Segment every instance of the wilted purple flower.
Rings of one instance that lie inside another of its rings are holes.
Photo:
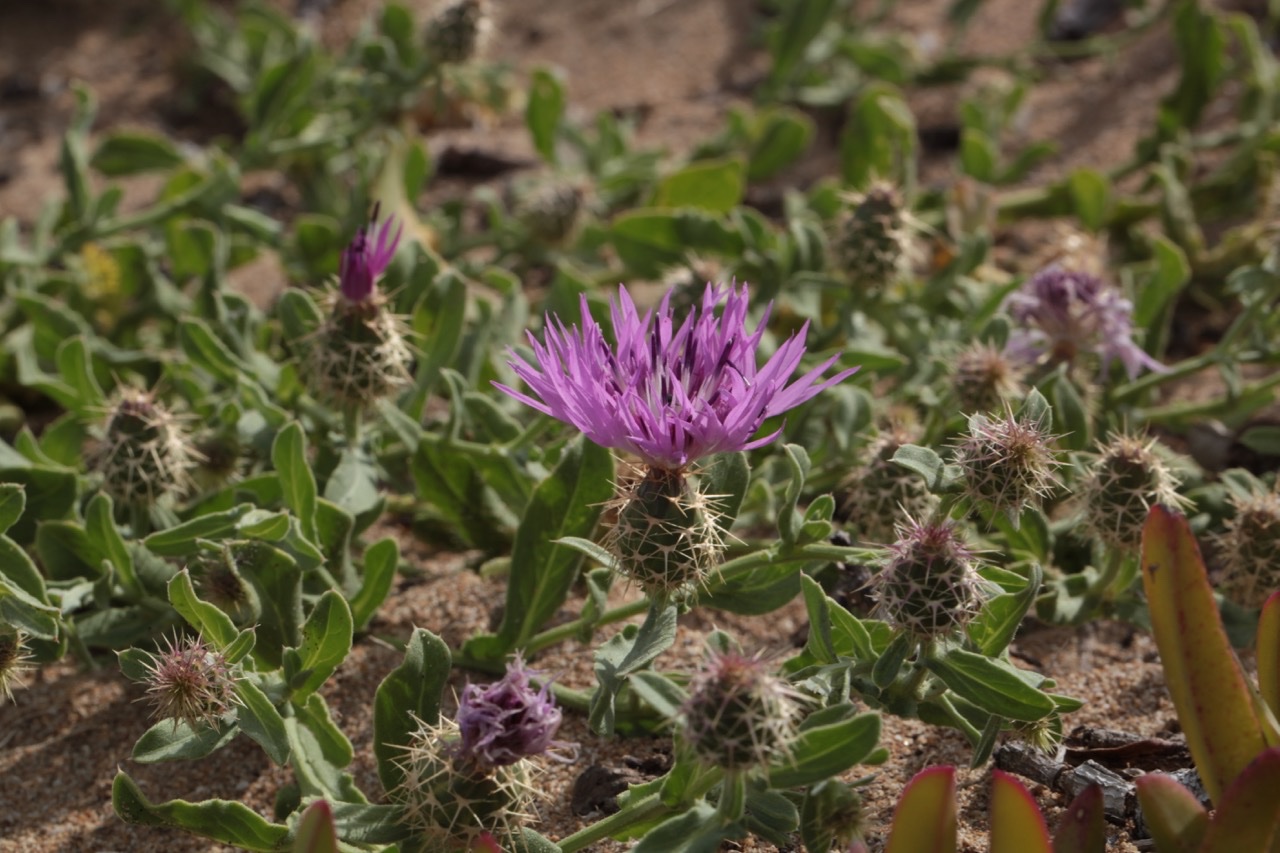
[[[393,236],[391,230],[396,220],[392,216],[378,228],[377,223],[379,209],[376,205],[369,225],[360,228],[351,242],[343,251],[340,266],[340,287],[342,295],[351,302],[364,302],[373,295],[375,279],[383,273],[393,258],[404,226],[397,227]]]
[[[765,419],[798,406],[856,371],[853,367],[819,383],[820,376],[838,360],[836,355],[787,385],[804,354],[808,324],[782,344],[762,368],[756,369],[756,350],[765,331],[767,315],[750,335],[745,328],[748,305],[747,288],[715,288],[708,283],[701,302],[676,330],[668,293],[657,310],[640,317],[626,289],[619,287],[619,300],[610,303],[617,345],[611,350],[598,323],[590,316],[585,295],[581,302],[581,327],[566,328],[558,318],[548,318],[545,345],[528,335],[538,364],[534,367],[512,352],[511,366],[537,398],[498,384],[500,389],[537,410],[571,424],[600,446],[631,451],[653,467],[676,470],[713,453],[753,449],[774,441],[782,430],[751,440]],[[722,299],[726,302],[719,317],[713,311]]]
[[[1011,335],[1006,350],[1010,357],[1032,363],[1044,358],[1054,362],[1070,362],[1082,351],[1092,351],[1100,357],[1102,374],[1106,375],[1112,361],[1118,358],[1131,380],[1145,368],[1159,372],[1167,369],[1132,341],[1132,303],[1096,276],[1052,265],[1038,272],[1007,298],[1005,308],[1019,327]]]
[[[550,696],[547,682],[536,692],[529,683],[529,671],[518,656],[508,666],[506,676],[485,688],[469,683],[463,690],[456,719],[460,734],[459,750],[462,755],[491,767],[511,765],[527,756],[545,753],[558,743],[553,740],[561,722],[561,712]]]

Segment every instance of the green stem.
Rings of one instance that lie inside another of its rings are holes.
[[[347,447],[352,450],[358,450],[361,441],[362,418],[363,414],[358,406],[349,406],[344,409],[344,431]]]
[[[879,550],[830,545],[826,543],[811,543],[784,554],[776,550],[768,550],[742,556],[722,564],[713,581],[713,585],[725,585],[758,569],[770,565],[821,560],[857,562],[868,562],[880,556]],[[579,618],[534,635],[524,646],[524,651],[530,655],[557,643],[575,636],[588,625],[587,620]],[[594,627],[601,627],[644,613],[649,607],[649,599],[639,599],[608,610],[590,624]]]
[[[651,820],[672,810],[659,799],[658,794],[652,794],[618,812],[586,827],[560,841],[559,846],[561,853],[575,853],[595,843],[622,833],[629,828]]]
[[[1243,386],[1237,394],[1206,401],[1195,401],[1172,404],[1140,411],[1138,419],[1145,421],[1176,421],[1220,415],[1229,412],[1244,400],[1269,394],[1272,389],[1280,385],[1280,371],[1263,379]]]
[[[967,720],[953,705],[948,695],[945,692],[937,696],[936,701],[953,722],[966,736],[972,743],[976,744],[982,739],[982,733]]]
[[[1183,378],[1220,362],[1220,356],[1214,351],[1179,362],[1170,366],[1168,370],[1157,373],[1149,373],[1141,378],[1122,385],[1115,389],[1111,396],[1111,403],[1119,403],[1135,397],[1144,392],[1167,382]]]
[[[1083,598],[1084,602],[1079,612],[1078,621],[1089,618],[1097,612],[1098,608],[1106,598],[1109,591],[1119,575],[1126,556],[1117,548],[1107,547],[1104,569],[1085,592]]]

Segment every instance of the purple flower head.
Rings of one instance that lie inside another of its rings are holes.
[[[392,216],[378,228],[377,223],[379,208],[375,206],[369,225],[361,227],[342,254],[340,265],[340,287],[342,295],[350,302],[364,302],[373,295],[375,281],[385,270],[394,256],[404,226],[397,227],[394,234],[390,233],[396,220]]]
[[[1038,272],[1007,298],[1005,308],[1019,328],[1012,333],[1006,351],[1011,358],[1031,363],[1046,359],[1052,362],[1070,362],[1083,351],[1090,351],[1100,356],[1102,374],[1105,378],[1113,360],[1119,360],[1131,380],[1144,369],[1160,372],[1167,369],[1132,341],[1132,303],[1096,276],[1052,265]]]
[[[548,317],[544,345],[529,335],[538,366],[534,367],[512,352],[511,366],[536,397],[497,384],[500,389],[537,410],[575,426],[598,445],[632,452],[651,466],[676,471],[712,453],[753,449],[775,440],[782,430],[751,440],[766,419],[792,409],[857,371],[853,367],[820,382],[821,375],[837,361],[836,355],[788,384],[803,355],[808,324],[782,344],[763,367],[756,368],[756,351],[765,332],[767,313],[751,334],[746,331],[748,288],[718,288],[708,284],[701,301],[677,329],[672,315],[670,291],[657,310],[640,317],[626,289],[620,286],[618,300],[610,303],[617,344],[611,350],[598,323],[590,316],[585,295],[581,302],[581,325],[568,328],[557,318]],[[714,309],[723,299],[725,305],[718,316]]]
[[[456,719],[460,733],[460,751],[462,755],[490,767],[511,765],[527,756],[545,753],[552,747],[562,745],[553,740],[561,722],[561,713],[550,696],[547,682],[536,692],[529,683],[529,671],[518,656],[508,666],[506,676],[485,688],[469,683],[463,690]]]

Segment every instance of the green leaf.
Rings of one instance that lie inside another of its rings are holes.
[[[90,161],[94,169],[107,176],[114,177],[170,169],[183,163],[184,159],[176,145],[164,136],[136,130],[115,131],[104,139],[95,151]]]
[[[38,465],[0,468],[0,482],[22,485],[25,490],[25,508],[21,517],[9,527],[7,534],[15,541],[22,545],[29,545],[35,537],[38,524],[67,518],[79,495],[79,486],[75,472]]]
[[[752,182],[763,181],[773,176],[799,159],[810,145],[815,127],[813,120],[803,113],[787,107],[776,107],[768,110],[762,115],[748,155],[747,179]]]
[[[780,17],[770,35],[769,41],[773,64],[769,74],[774,81],[786,81],[797,66],[811,43],[831,17],[836,5],[835,0],[808,0],[807,2],[782,4]]]
[[[1033,565],[1030,578],[1024,589],[1016,593],[1007,593],[996,596],[984,604],[981,613],[968,626],[969,636],[981,653],[989,657],[1000,655],[1012,640],[1021,622],[1039,595],[1043,572],[1038,565]]]
[[[797,508],[798,501],[803,491],[806,479],[811,466],[810,459],[804,448],[794,444],[786,444],[783,449],[789,464],[790,475],[778,513],[778,525],[781,539],[784,544],[791,545],[795,543],[799,534],[802,520]]]
[[[1050,697],[1030,685],[1007,662],[959,649],[951,649],[926,661],[927,667],[958,695],[986,711],[1016,720],[1034,722],[1048,717],[1055,712],[1056,706]]]
[[[680,709],[687,696],[684,690],[669,678],[653,671],[641,670],[630,675],[630,683],[632,690],[665,717],[675,720],[679,715]]]
[[[245,503],[225,511],[198,516],[190,520],[147,536],[143,541],[146,548],[156,554],[163,556],[188,556],[197,552],[199,540],[209,540],[218,539],[236,530],[238,522],[253,509],[253,504]]]
[[[1190,280],[1192,271],[1184,250],[1163,235],[1156,234],[1150,239],[1155,268],[1137,289],[1134,304],[1133,327],[1151,330],[1175,297]],[[1148,347],[1153,332],[1148,331]]]
[[[919,642],[904,632],[896,635],[885,650],[875,660],[872,671],[872,679],[874,684],[881,688],[886,688],[895,680],[907,658],[917,647]]]
[[[317,490],[316,481],[307,461],[306,442],[301,426],[295,420],[277,434],[271,452],[272,462],[279,476],[285,504],[301,522],[303,534],[313,542],[318,541],[316,526],[316,512]]]
[[[241,376],[253,376],[255,372],[251,367],[237,357],[225,343],[217,337],[205,321],[187,316],[181,321],[178,331],[178,340],[191,362],[207,371],[220,381],[234,387]]]
[[[578,574],[582,558],[574,550],[556,542],[563,537],[589,537],[595,529],[604,503],[612,496],[614,475],[612,455],[608,450],[580,437],[565,448],[555,469],[534,491],[517,530],[512,552],[505,613],[497,635],[508,650],[525,644],[561,606]]]
[[[873,83],[863,88],[842,131],[840,146],[842,173],[845,183],[855,187],[865,187],[874,175],[908,185],[914,181],[917,140],[914,117],[901,94],[895,87],[885,83]]]
[[[246,678],[236,680],[235,689],[239,701],[237,709],[237,721],[244,732],[263,747],[268,756],[277,766],[284,767],[289,763],[290,747],[283,717],[263,691],[252,681]]]
[[[701,252],[718,255],[736,255],[743,250],[743,238],[719,219],[702,210],[683,208],[678,210],[647,208],[638,208],[626,212],[615,218],[609,230],[610,239],[621,260],[635,275],[659,277],[665,267],[682,262],[688,252]]]
[[[8,577],[21,575],[21,582],[28,583],[35,566],[24,565],[23,561],[29,564],[29,559],[8,537],[0,536],[0,559],[22,555],[0,570],[0,622],[19,629],[39,639],[53,640],[58,637],[60,626],[60,613],[58,609],[47,604],[42,598],[29,593]]]
[[[800,590],[801,566],[793,562],[761,565],[743,574],[737,574],[728,580],[714,569],[707,579],[706,585],[697,593],[698,606],[726,611],[742,615],[760,615],[773,612],[796,597]]]
[[[565,88],[556,74],[549,70],[540,68],[534,70],[527,95],[525,118],[535,149],[548,164],[556,164],[555,144],[565,107]]]
[[[1,483],[0,488],[0,535],[8,530],[22,515],[26,505],[25,489],[22,485],[14,483]]]
[[[745,189],[745,167],[739,159],[722,159],[698,161],[664,178],[657,186],[652,205],[658,208],[695,208],[717,213],[726,213],[741,202]]]
[[[733,826],[724,827],[714,807],[703,801],[699,801],[687,811],[667,820],[648,832],[632,849],[632,853],[716,853],[720,848],[721,841],[738,833]]]
[[[234,723],[221,722],[218,726],[201,725],[199,729],[193,729],[188,722],[165,718],[156,723],[137,740],[130,757],[141,764],[175,760],[191,760],[205,757],[229,743],[240,730]]]
[[[940,456],[932,449],[912,444],[907,444],[899,447],[890,461],[921,475],[930,491],[936,491],[944,481],[945,475],[945,464]]]
[[[881,719],[877,713],[865,713],[836,723],[804,729],[792,747],[790,758],[771,765],[769,769],[769,783],[772,788],[781,789],[811,785],[840,774],[864,760],[875,748],[880,737]]]
[[[285,727],[291,750],[291,766],[303,797],[320,796],[339,802],[367,803],[367,799],[356,785],[353,776],[329,761],[319,742],[310,729],[299,724],[298,718],[291,716],[284,720]]]
[[[365,551],[360,589],[350,600],[354,630],[359,631],[365,628],[387,596],[391,588],[399,561],[399,546],[394,538],[388,537],[373,544]]]
[[[629,675],[648,665],[674,642],[676,635],[677,607],[671,603],[663,606],[652,602],[643,624],[638,627],[630,624],[612,637],[596,651],[594,667],[598,686],[592,696],[589,714],[589,725],[599,735],[613,732],[615,721],[615,698]]]
[[[215,605],[200,600],[195,593],[188,570],[183,568],[168,584],[168,595],[170,602],[186,621],[217,649],[221,650],[227,647],[237,639],[239,632],[228,615]]]
[[[377,690],[374,702],[374,753],[377,759],[379,776],[385,791],[392,791],[403,782],[403,773],[398,764],[417,724],[413,718],[430,727],[438,722],[442,692],[448,680],[451,664],[448,646],[437,636],[422,629],[415,629],[406,646],[404,661],[383,680]]]
[[[111,498],[106,493],[99,493],[90,502],[86,510],[85,531],[93,543],[103,554],[114,570],[122,585],[134,595],[141,595],[143,590],[135,571],[134,563],[123,537],[115,525]]]
[[[351,648],[353,636],[353,626],[351,612],[345,599],[335,590],[330,590],[319,599],[303,627],[303,641],[297,652],[300,664],[299,675],[305,674],[305,679],[300,686],[294,687],[293,701],[300,702],[320,687],[345,659]]]
[[[122,771],[118,771],[112,786],[112,802],[117,815],[129,824],[173,828],[253,851],[289,851],[292,845],[289,828],[283,825],[271,823],[240,802],[214,799],[195,804],[177,799],[157,804],[147,800],[135,783]]]
[[[308,730],[317,747],[326,761],[337,768],[344,768],[350,764],[354,756],[353,748],[349,740],[332,719],[327,705],[320,693],[312,693],[303,704],[294,703],[293,708],[299,724]]]
[[[299,627],[303,620],[301,593],[301,569],[288,554],[262,541],[236,542],[232,547],[237,565],[258,594],[262,609],[259,623],[255,630],[257,640],[254,651],[254,656],[274,668],[282,665],[283,648],[297,645],[300,641]]]
[[[1077,216],[1086,229],[1095,232],[1099,231],[1106,225],[1113,202],[1111,197],[1110,184],[1107,178],[1096,170],[1083,167],[1073,172],[1066,181]]]

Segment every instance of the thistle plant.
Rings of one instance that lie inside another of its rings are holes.
[[[230,711],[236,700],[234,690],[235,674],[222,653],[212,648],[199,636],[166,639],[166,648],[153,655],[147,667],[147,697],[152,703],[155,716],[160,720],[171,719],[175,728],[179,722],[185,722],[193,729],[217,726],[220,719]]]
[[[886,182],[876,182],[863,193],[851,198],[835,223],[831,239],[834,255],[841,272],[851,280],[862,293],[879,294],[908,273],[914,248],[903,200],[896,188]]]
[[[339,407],[345,413],[349,434],[357,431],[360,415],[378,400],[392,395],[410,381],[409,368],[412,362],[412,352],[406,340],[407,331],[402,320],[387,310],[386,300],[377,290],[376,283],[395,255],[402,231],[392,217],[379,226],[376,206],[370,224],[360,228],[342,254],[339,289],[332,297],[327,321],[312,333],[306,343],[306,378],[317,395]]]
[[[874,543],[892,542],[900,524],[913,517],[923,517],[931,511],[936,501],[919,475],[891,461],[898,450],[913,441],[914,437],[906,427],[892,426],[862,451],[863,461],[853,469],[841,484],[839,514],[853,525],[862,539]]]
[[[752,333],[746,331],[748,304],[747,287],[723,289],[707,285],[701,302],[677,328],[672,313],[670,291],[657,309],[640,316],[625,287],[611,306],[617,345],[611,349],[582,298],[580,327],[566,328],[561,320],[548,318],[544,344],[529,334],[537,367],[512,352],[511,367],[530,389],[529,395],[497,383],[499,389],[537,410],[579,428],[592,442],[637,456],[643,473],[625,485],[610,540],[620,573],[636,582],[651,598],[666,599],[700,586],[722,551],[722,537],[710,500],[692,480],[698,462],[715,454],[754,449],[776,440],[782,428],[756,438],[765,420],[800,405],[857,370],[845,369],[825,380],[820,378],[839,358],[831,357],[796,380],[788,381],[803,357],[807,325],[783,343],[762,367],[757,368],[756,353],[765,332],[767,314]]]
[[[975,556],[955,522],[944,520],[908,521],[899,527],[899,539],[890,547],[887,561],[874,580],[879,610],[884,619],[906,635],[918,640],[929,641],[955,634],[976,616],[982,603]]]
[[[1225,529],[1215,540],[1223,568],[1222,586],[1227,595],[1234,601],[1246,607],[1257,608],[1280,586],[1280,494],[1273,490],[1257,491],[1246,495],[1232,494],[1230,500],[1234,515],[1225,522]]]
[[[1032,276],[1005,300],[1005,309],[1016,324],[1005,350],[1009,357],[1030,367],[1051,366],[1061,364],[1076,365],[1086,354],[1100,361],[1100,376],[1107,377],[1112,363],[1119,360],[1128,378],[1134,379],[1144,370],[1160,372],[1166,368],[1142,350],[1133,340],[1132,303],[1097,276],[1052,265]]]
[[[511,206],[513,214],[536,244],[555,246],[564,244],[572,237],[577,227],[584,204],[583,187],[565,178],[548,178],[529,185],[514,188]]]
[[[990,344],[979,342],[965,346],[957,352],[950,364],[950,371],[953,395],[961,411],[973,413],[995,412],[1012,403],[1022,390],[1023,369],[1002,350]]]
[[[1038,414],[1026,409],[1016,415],[1006,404],[1005,413],[995,416],[976,414],[970,417],[968,433],[959,441],[954,462],[963,470],[966,495],[975,503],[987,506],[993,512],[1005,514],[1015,526],[1024,509],[1038,506],[1058,482],[1054,470],[1058,464],[1050,446],[1054,437],[1049,434],[1049,411],[1047,407]]]
[[[1186,503],[1177,492],[1178,480],[1154,450],[1155,440],[1146,441],[1126,434],[1115,434],[1099,451],[1079,489],[1084,521],[1088,529],[1104,546],[1117,552],[1127,554],[1135,552],[1140,544],[1143,526],[1151,507],[1158,504],[1176,507]]]
[[[420,721],[398,763],[403,773],[403,782],[392,794],[404,807],[404,822],[413,828],[430,850],[470,850],[488,840],[507,850],[519,834],[521,826],[532,819],[532,806],[537,792],[532,783],[536,769],[528,760],[564,745],[554,740],[562,714],[550,698],[548,684],[536,690],[529,684],[529,672],[518,656],[509,666],[504,677],[486,688],[468,684],[461,697],[456,722],[447,720],[431,726]]]

